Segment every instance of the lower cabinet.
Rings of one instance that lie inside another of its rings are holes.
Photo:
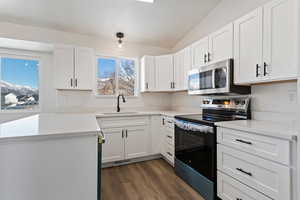
[[[119,128],[105,129],[103,130],[106,140],[106,141],[103,145],[102,162],[104,163],[123,160],[129,159],[146,156],[148,155],[148,130],[147,126],[134,126],[132,127]]]
[[[135,127],[128,127],[124,130],[125,132],[124,140],[125,142],[125,159],[129,159],[146,156],[148,155],[148,131],[147,127],[143,126],[137,126]]]

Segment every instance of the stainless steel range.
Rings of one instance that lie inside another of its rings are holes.
[[[250,103],[250,97],[219,97],[217,98],[210,98],[203,100],[202,105],[203,111],[203,115],[193,115],[175,116],[175,168],[176,174],[189,184],[205,198],[205,200],[213,200],[217,199],[216,190],[217,181],[216,156],[217,141],[216,136],[217,133],[215,123],[217,122],[224,121],[243,120],[251,118]]]

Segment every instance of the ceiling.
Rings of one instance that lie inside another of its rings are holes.
[[[158,0],[153,4],[144,3],[133,0],[0,0],[0,20],[27,25],[31,25],[84,34],[102,37],[110,40],[115,39],[115,33],[121,31],[125,33],[125,41],[171,48],[190,30],[204,18],[216,5],[221,0]]]

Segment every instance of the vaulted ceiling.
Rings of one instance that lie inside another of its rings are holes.
[[[216,5],[221,0],[156,0],[154,4],[142,3],[135,0],[0,0],[0,20],[20,24],[37,26],[78,33],[102,37],[111,40],[115,39],[115,33],[121,31],[125,33],[125,41],[140,43],[170,48],[174,46],[182,37],[205,17]]]

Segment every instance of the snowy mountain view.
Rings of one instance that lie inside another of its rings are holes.
[[[0,80],[1,98],[1,106],[2,110],[11,109],[34,109],[38,106],[39,98],[39,93],[38,89],[35,89],[28,86],[16,85],[6,82],[2,80],[1,82]]]

